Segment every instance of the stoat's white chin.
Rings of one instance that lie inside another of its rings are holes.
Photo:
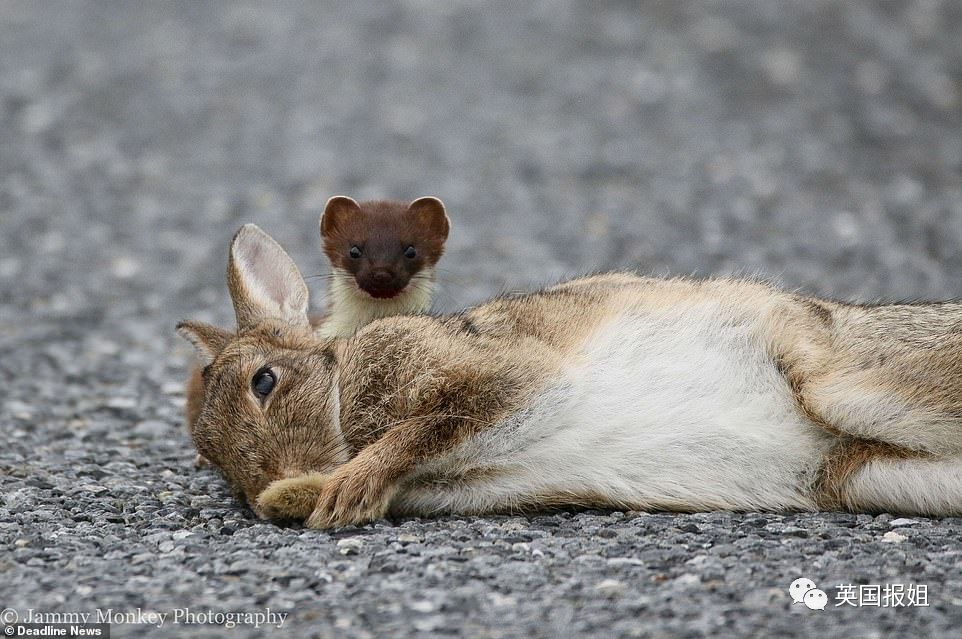
[[[434,286],[434,268],[425,268],[414,276],[403,291],[393,298],[383,299],[376,299],[357,287],[352,275],[341,269],[335,269],[329,292],[329,313],[323,324],[317,328],[316,333],[322,337],[339,337],[351,335],[368,323],[376,319],[397,315],[424,313],[430,308]]]

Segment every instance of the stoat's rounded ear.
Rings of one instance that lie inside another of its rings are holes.
[[[351,216],[359,212],[360,208],[359,204],[353,199],[347,196],[338,195],[330,198],[327,203],[319,221],[320,232],[322,237],[328,236],[341,226]]]
[[[415,215],[418,221],[430,236],[443,242],[447,239],[450,227],[450,223],[443,203],[438,197],[426,196],[414,200],[409,206],[409,211]]]
[[[254,326],[265,320],[277,319],[295,326],[309,327],[307,314],[308,300],[308,289],[294,262],[277,242],[254,224],[246,224],[237,233],[231,243],[228,267],[228,286],[233,303],[238,326],[242,329]]]

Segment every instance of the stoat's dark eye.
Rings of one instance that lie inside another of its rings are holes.
[[[251,383],[253,392],[260,398],[264,399],[271,393],[275,386],[276,382],[276,377],[272,370],[268,367],[264,367],[257,371],[253,377]]]
[[[349,256],[354,259],[360,258],[362,253],[361,249],[357,246],[352,246],[349,251]]]
[[[405,249],[404,256],[409,259],[413,259],[418,255],[416,250],[414,246],[409,246]]]

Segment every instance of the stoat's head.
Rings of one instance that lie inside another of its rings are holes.
[[[360,290],[375,299],[392,299],[403,293],[413,278],[420,273],[431,270],[441,257],[450,227],[443,203],[436,197],[422,197],[408,204],[394,201],[367,201],[359,203],[347,196],[331,197],[320,219],[320,230],[324,251],[336,272],[344,273],[352,278]]]

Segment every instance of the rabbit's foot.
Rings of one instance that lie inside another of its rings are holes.
[[[387,480],[383,471],[366,469],[354,463],[350,462],[336,469],[323,483],[313,511],[307,521],[307,525],[314,528],[330,528],[348,525],[359,525],[385,516],[391,499],[396,491],[395,485]]]
[[[319,473],[310,473],[300,476],[273,481],[258,495],[254,509],[257,515],[266,519],[284,519],[305,520],[312,514],[328,475]]]

